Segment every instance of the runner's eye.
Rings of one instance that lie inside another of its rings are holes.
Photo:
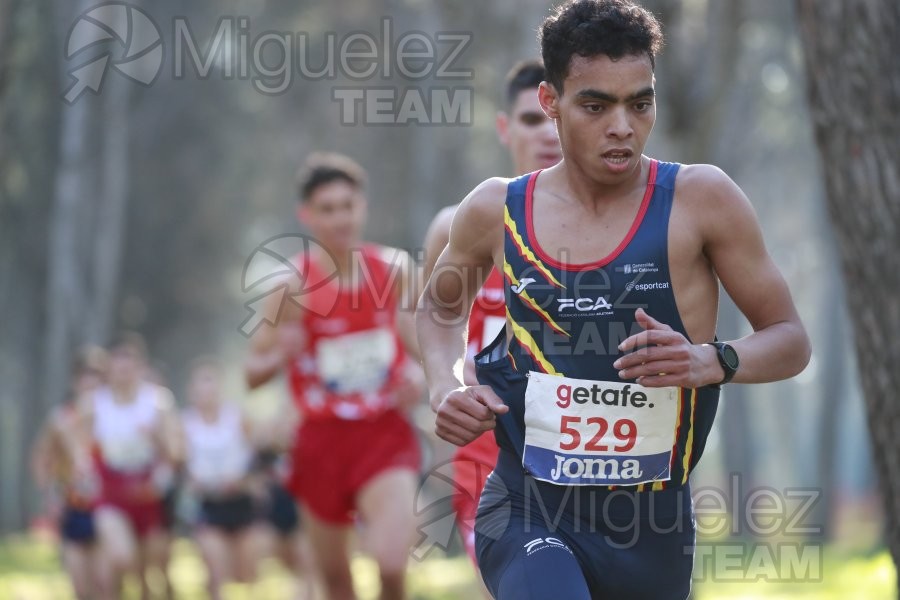
[[[546,121],[546,116],[542,113],[537,113],[531,112],[520,115],[519,120],[524,126],[532,127],[540,125]]]

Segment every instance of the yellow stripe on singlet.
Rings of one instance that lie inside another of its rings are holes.
[[[509,231],[511,240],[516,247],[523,259],[529,263],[534,267],[552,284],[564,290],[565,286],[558,281],[542,262],[538,260],[531,250],[524,242],[517,229],[516,223],[512,218],[507,207],[505,207],[504,222]]]
[[[542,369],[548,374],[562,376],[544,355],[528,331],[515,322],[507,307],[507,320],[511,327],[514,338],[531,354]]]
[[[695,409],[697,392],[696,388],[691,390],[690,408],[689,427],[685,447],[683,463],[683,468],[684,472],[682,480],[682,484],[687,483],[688,479],[691,457],[692,459],[693,446],[694,424]]]
[[[546,322],[550,325],[553,330],[562,335],[571,337],[571,334],[558,325],[546,311],[538,305],[536,301],[528,294],[526,290],[523,290],[516,295],[527,307],[537,314]],[[514,287],[518,288],[520,283],[514,274],[512,267],[508,262],[504,261],[504,272]]]

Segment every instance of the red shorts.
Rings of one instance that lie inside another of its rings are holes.
[[[99,466],[99,472],[102,486],[101,497],[97,504],[98,508],[109,507],[121,512],[128,520],[138,537],[143,537],[155,530],[162,530],[164,526],[164,514],[162,501],[153,487],[151,473],[126,474],[110,470],[104,466]]]
[[[493,432],[484,433],[470,443],[458,449],[453,459],[455,491],[453,499],[453,507],[456,513],[456,522],[467,554],[477,564],[475,553],[475,534],[474,527],[478,503],[487,478],[496,465],[499,450]]]
[[[420,465],[420,449],[418,440],[412,426],[400,412],[391,410],[371,419],[361,420],[315,419],[304,422],[300,427],[291,457],[292,471],[287,480],[287,487],[315,517],[332,524],[347,525],[353,523],[356,507],[356,496],[374,477],[386,471],[397,468],[419,471]]]

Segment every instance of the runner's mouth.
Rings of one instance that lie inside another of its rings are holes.
[[[601,155],[603,159],[614,165],[623,165],[627,163],[633,155],[633,152],[629,150],[622,150],[616,149],[605,152]]]

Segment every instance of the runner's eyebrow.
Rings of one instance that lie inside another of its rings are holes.
[[[620,101],[618,97],[612,94],[598,90],[589,88],[576,93],[576,98],[583,99],[592,99],[601,100],[610,103],[616,103]],[[655,91],[653,87],[646,87],[624,99],[625,102],[630,102],[642,98],[651,98],[655,97]]]

